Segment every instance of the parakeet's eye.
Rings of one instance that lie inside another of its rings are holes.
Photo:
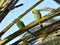
[[[32,13],[38,13],[38,11],[34,9],[33,11],[32,9]]]

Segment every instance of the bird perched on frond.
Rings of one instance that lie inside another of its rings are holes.
[[[24,26],[25,28],[25,26],[24,22],[18,19],[17,18],[16,24],[19,29],[22,29]],[[27,32],[31,33],[32,34],[28,29]]]
[[[16,23],[17,27],[20,29],[24,27],[25,27],[25,25],[22,21],[18,19]]]
[[[40,11],[38,10],[33,9],[32,12],[34,15],[35,20],[37,20],[41,19],[42,16],[41,15]],[[39,23],[40,27],[43,28],[43,27],[42,23]]]

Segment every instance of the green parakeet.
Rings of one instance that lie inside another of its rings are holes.
[[[37,20],[41,19],[41,15],[40,11],[34,9],[33,11],[32,9],[32,12],[34,15],[35,20]],[[40,24],[39,22],[40,27],[42,28],[43,27],[41,22]]]
[[[24,26],[25,28],[25,25],[22,21],[18,20],[16,24],[19,29],[23,28]]]
[[[16,23],[17,27],[20,29],[24,27],[25,27],[25,25],[22,21],[18,19]],[[29,30],[28,32],[32,34]]]

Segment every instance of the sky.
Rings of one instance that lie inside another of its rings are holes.
[[[17,5],[23,3],[24,5],[9,12],[8,14],[0,24],[0,32],[9,24],[20,15],[30,7],[38,1],[39,0],[20,0],[17,4]],[[55,2],[52,0],[44,0],[43,2],[34,8],[35,9],[40,9],[44,7],[50,7],[56,9],[59,7],[60,7],[60,5],[59,5]],[[34,21],[34,17],[32,11],[29,12],[29,13],[24,16],[21,20],[23,21],[25,25],[27,25],[33,21]],[[13,33],[17,31],[18,29],[19,28],[15,25],[17,24],[14,25],[3,35],[1,39],[3,39]],[[6,44],[7,45],[11,44],[11,43],[16,41],[17,40],[23,36],[21,35],[19,36],[13,40]],[[42,17],[43,16],[48,13],[46,12],[40,12],[42,13]],[[58,18],[57,17],[57,19],[58,19]]]

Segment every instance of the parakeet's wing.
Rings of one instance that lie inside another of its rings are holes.
[[[18,20],[16,24],[19,29],[20,29],[26,26],[24,24],[22,21]]]

